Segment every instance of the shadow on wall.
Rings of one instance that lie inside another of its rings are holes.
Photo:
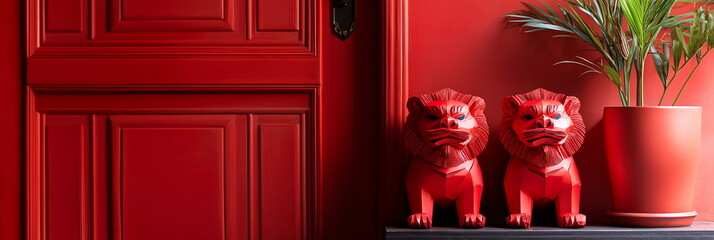
[[[590,57],[592,53],[578,51],[589,48],[572,38],[554,39],[548,32],[524,33],[514,29],[505,29],[501,28],[489,45],[489,56],[496,56],[491,58],[486,68],[480,70],[480,76],[493,76],[489,78],[479,78],[466,82],[455,82],[453,88],[469,93],[482,96],[486,100],[487,106],[486,113],[491,129],[489,145],[479,157],[483,172],[485,185],[482,209],[483,214],[489,217],[489,225],[504,225],[508,213],[503,185],[502,184],[509,155],[501,144],[497,131],[502,112],[500,104],[504,97],[529,91],[539,87],[580,98],[582,105],[581,112],[585,122],[587,131],[584,144],[574,157],[580,173],[582,183],[581,196],[581,212],[588,216],[588,224],[608,224],[606,213],[610,206],[609,185],[603,140],[603,128],[601,122],[603,107],[613,103],[609,94],[600,94],[615,91],[608,81],[595,75],[579,76],[584,69],[573,64],[552,65],[557,62],[572,59],[575,54]],[[555,225],[555,211],[551,205],[534,211],[534,224]],[[410,82],[412,88],[418,88],[419,83]],[[473,61],[478,61],[484,56],[477,56]]]
[[[581,148],[574,156],[580,175],[582,184],[581,195],[581,212],[588,216],[588,224],[609,224],[606,213],[610,207],[609,183],[605,155],[603,129],[601,122],[603,106],[617,105],[617,98],[608,93],[615,91],[609,82],[596,75],[581,75],[583,69],[575,64],[552,65],[563,60],[569,60],[576,54],[590,57],[592,53],[579,51],[588,47],[572,39],[552,39],[551,35],[544,32],[527,34],[514,29],[506,29],[501,31],[492,43],[491,49],[500,49],[501,55],[494,53],[490,66],[482,71],[491,72],[483,75],[499,76],[496,85],[492,79],[478,79],[473,81],[454,83],[453,88],[469,93],[482,96],[487,102],[486,114],[491,128],[491,134],[489,144],[479,158],[484,176],[485,187],[482,208],[483,214],[489,217],[489,225],[505,225],[505,219],[508,215],[504,189],[502,184],[509,155],[503,147],[498,136],[497,131],[502,113],[501,102],[504,97],[529,91],[540,87],[556,92],[578,97],[582,104],[581,112],[587,129],[585,140]],[[555,225],[555,213],[553,205],[534,209],[534,225]],[[415,87],[416,83],[410,83]]]
[[[579,152],[574,155],[580,174],[582,186],[581,193],[581,212],[588,216],[588,224],[608,224],[609,222],[606,213],[610,208],[610,196],[609,179],[605,152],[603,147],[604,139],[604,134],[602,121],[598,121],[586,134],[585,141]]]
[[[487,224],[493,226],[505,226],[505,218],[509,215],[505,195],[503,183],[509,154],[506,151],[502,146],[497,132],[498,124],[490,124],[491,131],[488,145],[484,151],[478,158],[482,170],[484,182],[484,190],[482,200],[482,207],[481,211],[483,215],[487,217]]]

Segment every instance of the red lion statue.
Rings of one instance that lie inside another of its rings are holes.
[[[572,156],[582,145],[585,133],[585,127],[579,111],[580,105],[578,98],[548,91],[544,89],[536,89],[530,92],[504,98],[502,103],[503,113],[499,129],[500,138],[504,146],[511,155],[507,168],[504,183],[510,216],[506,219],[508,226],[530,228],[533,203],[542,204],[549,201],[555,201],[559,227],[583,227],[586,223],[586,216],[579,213],[580,190],[581,184],[576,166]]]
[[[428,228],[432,226],[433,203],[442,204],[455,201],[461,227],[484,227],[485,217],[479,213],[483,184],[481,171],[475,156],[483,151],[488,139],[488,127],[484,113],[485,103],[481,98],[457,92],[451,89],[443,89],[437,92],[410,98],[408,102],[409,115],[404,127],[403,135],[406,146],[412,155],[405,180],[411,213],[408,219],[409,227]]]

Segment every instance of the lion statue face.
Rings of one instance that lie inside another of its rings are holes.
[[[542,145],[547,145],[558,146],[563,144],[567,139],[573,127],[573,123],[570,117],[564,110],[564,105],[559,102],[552,100],[531,100],[520,105],[517,110],[516,117],[514,118],[511,126],[521,142],[530,147],[538,147]]]
[[[481,98],[466,94],[460,93],[450,89],[443,89],[434,93],[410,98],[408,103],[409,115],[404,127],[404,141],[412,154],[442,168],[447,168],[457,166],[466,161],[473,159],[482,151],[486,144],[488,133],[488,127],[483,112],[485,105]]]
[[[575,97],[555,93],[542,89],[537,89],[525,94],[520,94],[505,98],[502,105],[504,113],[499,130],[500,137],[502,142],[511,155],[540,167],[554,166],[564,159],[571,156],[581,147],[584,138],[585,128],[581,116],[578,111],[580,106],[579,100]]]
[[[419,120],[417,126],[424,141],[429,142],[432,147],[438,147],[442,145],[450,145],[457,148],[463,148],[471,139],[475,132],[474,128],[478,125],[475,119],[471,114],[467,105],[461,102],[450,100],[440,100],[426,104],[422,116]]]

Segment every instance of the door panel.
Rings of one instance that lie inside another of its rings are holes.
[[[54,199],[47,204],[47,212],[49,221],[48,228],[48,234],[56,239],[74,240],[87,238],[90,229],[86,229],[89,218],[89,162],[89,118],[85,115],[50,115],[45,118],[46,123],[45,128],[45,136],[47,144],[46,151],[47,157],[46,164],[47,188],[46,193],[48,198]]]
[[[85,31],[86,18],[82,13],[87,10],[87,1],[79,0],[53,0],[47,1],[46,12],[47,20],[46,31],[49,33],[81,33]]]
[[[122,0],[120,1],[99,1],[97,8],[101,14],[108,16],[109,21],[107,29],[102,26],[93,29],[98,32],[97,40],[123,38],[121,33],[143,33],[127,39],[136,39],[149,38],[153,36],[163,36],[169,38],[191,38],[192,34],[184,34],[178,33],[172,34],[168,32],[205,32],[213,34],[224,34],[236,38],[246,38],[242,28],[235,29],[236,21],[242,27],[244,20],[235,17],[235,13],[245,11],[241,0],[205,0],[201,1],[191,0],[168,1],[158,0],[143,1],[133,0]],[[105,20],[95,18],[91,20],[98,23]],[[91,42],[84,43],[93,44]]]
[[[316,0],[145,0],[98,0],[94,1],[80,0],[28,0],[30,19],[28,26],[31,30],[29,37],[31,55],[91,55],[112,53],[116,55],[135,55],[139,53],[167,54],[174,55],[184,53],[207,55],[221,53],[234,55],[276,53],[298,53],[303,56],[314,57],[315,47]]]
[[[246,236],[245,226],[235,226],[236,220],[225,217],[247,216],[247,212],[227,215],[226,202],[234,202],[238,205],[246,206],[245,198],[236,199],[236,196],[246,196],[246,187],[236,188],[239,184],[234,183],[228,184],[226,180],[229,174],[233,180],[246,178],[245,167],[239,169],[234,167],[245,166],[245,158],[236,158],[235,151],[225,151],[236,146],[236,137],[247,138],[246,132],[242,131],[242,136],[236,136],[237,116],[225,115],[197,115],[163,116],[139,115],[137,116],[111,116],[112,174],[112,204],[114,219],[113,230],[115,239],[223,239],[226,226],[243,230],[237,235]],[[246,125],[245,116],[240,116],[239,124]],[[237,239],[238,236],[226,236],[226,239]],[[230,170],[227,165],[235,166]],[[185,232],[179,229],[190,229]]]
[[[262,191],[255,195],[254,202],[260,202],[260,220],[252,222],[260,225],[257,229],[262,239],[303,239],[302,230],[299,223],[304,221],[301,206],[304,200],[301,195],[304,178],[304,153],[301,146],[303,142],[302,115],[267,114],[269,115],[255,115],[252,128],[256,134],[252,142],[258,143],[254,151],[259,154],[253,160],[252,175],[256,176],[255,182],[260,184],[252,187],[256,189],[279,189],[279,191]]]
[[[224,7],[227,1],[221,0],[204,0],[200,1],[190,0],[176,0],[169,2],[172,4],[167,4],[167,2],[158,0],[122,0],[117,2],[120,10],[121,18],[127,20],[162,20],[169,19],[173,20],[208,19],[224,19]],[[156,9],[161,9],[164,11],[156,11]]]
[[[257,31],[280,31],[284,32],[297,31],[300,29],[299,23],[300,19],[300,13],[299,9],[301,0],[257,0],[257,7],[258,13],[257,24],[258,22]]]
[[[316,206],[305,199],[316,199],[316,179],[307,175],[306,170],[316,168],[315,151],[314,89],[297,90],[283,89],[283,93],[254,90],[243,92],[226,89],[182,89],[183,93],[172,92],[168,89],[135,89],[128,91],[102,89],[101,98],[88,90],[50,88],[31,91],[32,108],[30,132],[38,132],[40,137],[30,145],[39,146],[39,151],[44,153],[30,158],[28,187],[38,190],[29,192],[30,207],[39,213],[28,218],[30,239],[122,239],[129,240],[152,239],[302,239],[315,237]],[[294,100],[289,102],[279,96]],[[176,101],[180,99],[197,101]]]

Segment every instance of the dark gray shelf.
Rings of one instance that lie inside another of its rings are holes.
[[[714,239],[714,223],[710,222],[696,222],[692,226],[672,228],[632,228],[609,226],[587,226],[583,228],[575,229],[566,229],[554,227],[542,227],[538,226],[527,229],[516,229],[508,228],[488,227],[480,229],[464,229],[458,228],[436,227],[429,229],[416,229],[389,227],[386,228],[386,239],[448,239],[452,240],[463,239]]]

